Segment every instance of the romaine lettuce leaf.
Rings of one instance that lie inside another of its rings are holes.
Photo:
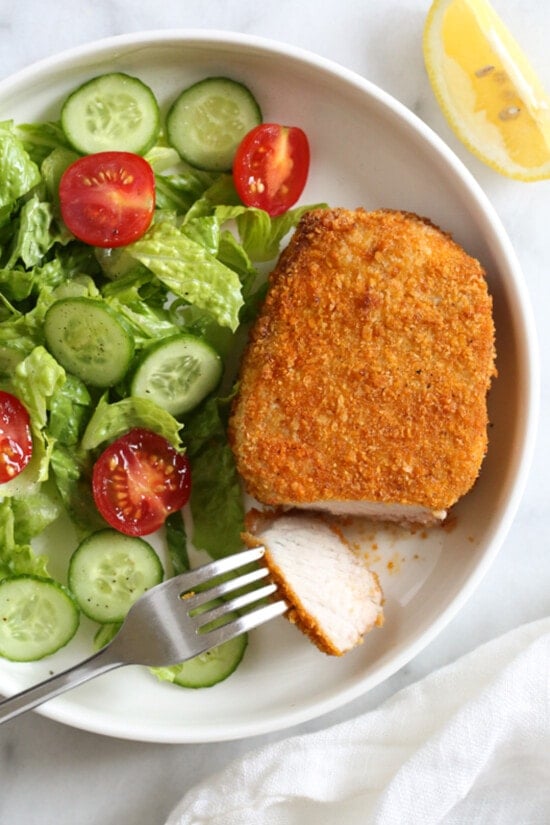
[[[90,453],[73,445],[67,446],[60,444],[55,444],[51,458],[51,466],[56,486],[62,501],[78,532],[83,536],[89,533],[106,527],[107,525],[98,512],[91,491],[91,479],[93,463]]]
[[[43,489],[23,497],[11,499],[11,506],[15,517],[14,534],[16,542],[20,544],[30,543],[33,538],[37,536],[58,518],[61,513],[61,505],[58,499]]]
[[[58,122],[40,122],[34,123],[18,124],[15,128],[15,133],[34,162],[40,166],[45,157],[58,148],[71,149],[70,145],[63,130]]]
[[[13,209],[18,199],[29,193],[32,189],[40,184],[41,178],[38,166],[31,160],[22,143],[16,136],[13,125],[10,121],[0,123],[0,208],[3,212],[5,220]]]
[[[187,547],[187,540],[184,520],[182,511],[181,510],[169,514],[165,522],[165,531],[168,554],[171,563],[173,576],[190,570],[190,565]]]
[[[180,214],[185,214],[212,184],[216,177],[211,174],[192,169],[184,164],[176,154],[176,163],[171,152],[175,152],[164,147],[159,147],[156,151],[152,151],[146,156],[156,173],[156,200],[157,208],[174,210]]]
[[[296,225],[302,216],[307,212],[317,208],[325,208],[324,203],[315,205],[304,205],[288,211],[279,216],[271,218],[264,210],[251,207],[221,205],[216,207],[215,212],[216,219],[222,224],[232,219],[236,220],[240,239],[246,252],[252,261],[259,262],[266,262],[276,258],[279,254],[282,240]]]
[[[105,285],[102,292],[104,298],[114,310],[126,320],[131,327],[133,336],[138,348],[152,339],[170,336],[178,333],[179,329],[170,319],[169,311],[165,307],[167,296],[167,289],[155,279],[152,283],[150,273],[144,267],[142,271],[131,273]]]
[[[240,198],[237,194],[231,174],[221,174],[216,178],[206,190],[201,197],[197,199],[187,211],[184,217],[183,224],[187,223],[203,217],[213,215],[217,205],[222,204],[228,204],[234,206],[241,204]]]
[[[69,374],[63,385],[56,390],[52,396],[50,404],[50,411],[48,429],[50,435],[60,444],[69,446],[75,445],[79,442],[86,424],[91,414],[92,398],[85,384],[75,376]]]
[[[9,259],[5,265],[8,269],[15,266],[17,261],[21,260],[25,267],[29,268],[39,264],[44,256],[57,240],[57,234],[51,232],[51,227],[53,214],[51,204],[40,200],[35,194],[23,206],[20,211],[18,225]]]
[[[244,529],[244,507],[241,488],[235,466],[233,455],[228,444],[218,439],[213,439],[205,445],[192,462],[192,489],[190,503],[193,520],[193,543],[197,549],[205,550],[214,558],[219,558],[239,551],[242,547],[241,533]]]
[[[43,264],[36,266],[29,270],[25,270],[18,267],[11,269],[6,268],[0,269],[0,291],[7,299],[16,303],[23,301],[34,295],[40,296],[41,291],[48,290],[50,291],[66,281],[67,273],[59,260],[54,259]],[[28,327],[33,325],[28,322],[28,316],[32,317],[33,310],[29,310],[25,317],[24,324]],[[19,311],[14,308],[14,313]]]
[[[17,395],[29,411],[34,430],[46,428],[47,423],[47,414],[52,396],[61,388],[66,379],[65,371],[47,350],[43,346],[38,346],[21,362],[17,365],[13,379],[13,384]]]
[[[207,400],[186,423],[182,438],[191,462],[192,474],[192,486],[190,504],[193,521],[193,544],[197,549],[206,551],[215,559],[242,550],[241,534],[244,530],[244,505],[242,492],[233,455],[226,438],[226,422],[231,398]]]
[[[180,298],[170,303],[169,314],[179,333],[183,330],[188,333],[202,339],[208,343],[215,349],[225,362],[231,351],[239,332],[234,333],[227,327],[220,326],[210,314],[187,303]]]
[[[26,299],[31,295],[35,287],[36,280],[33,272],[6,266],[0,270],[0,290],[4,298],[10,301],[18,302]],[[18,311],[13,307],[14,314]]]
[[[220,225],[214,216],[205,216],[186,223],[182,227],[182,231],[186,237],[204,247],[212,256],[216,257],[218,253],[220,238]]]
[[[57,245],[53,251],[64,273],[67,280],[76,277],[85,273],[90,277],[101,276],[102,272],[93,247],[77,242],[71,242],[63,246]]]
[[[239,278],[234,272],[214,257],[205,247],[186,236],[183,232],[167,222],[153,225],[141,239],[127,247],[127,251],[154,273],[159,280],[175,295],[211,313],[220,324],[235,330],[239,323],[239,311],[243,303]]]
[[[5,384],[7,380],[11,383],[16,366],[33,350],[37,342],[28,332],[21,316],[17,316],[10,320],[7,319],[0,322],[0,381]]]
[[[149,399],[137,397],[130,397],[110,404],[104,395],[98,403],[82,437],[81,446],[83,450],[94,450],[105,442],[113,440],[135,427],[142,427],[152,430],[165,438],[176,448],[181,447],[180,432],[183,425],[171,415]]]
[[[32,574],[40,576],[47,576],[47,560],[45,556],[35,554],[28,541],[19,542],[16,536],[16,521],[21,522],[21,512],[17,520],[14,511],[14,500],[7,498],[0,502],[0,579],[13,575],[26,574]],[[37,520],[26,525],[27,535],[34,535],[36,530],[40,530],[45,525],[43,517],[42,501],[38,510],[39,514]],[[38,500],[34,499],[35,508]],[[32,513],[28,515],[32,518]]]

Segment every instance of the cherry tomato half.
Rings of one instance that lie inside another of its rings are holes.
[[[273,216],[284,213],[298,200],[305,186],[309,169],[310,153],[308,139],[303,130],[298,127],[289,127],[273,123],[263,123],[253,129],[243,138],[236,152],[233,167],[233,174],[236,190],[245,205],[263,209]]]
[[[66,169],[60,181],[59,194],[62,217],[69,230],[79,239],[90,245],[107,248],[127,245],[142,236],[150,225],[155,207],[155,178],[151,166],[143,157],[131,153],[110,151],[88,155],[78,159]]]
[[[28,464],[32,455],[33,448],[29,414],[19,399],[7,392],[0,391],[0,483],[7,482],[19,474]]]
[[[94,500],[99,511],[108,524],[123,533],[134,536],[146,535],[160,528],[168,515],[184,506],[190,496],[191,482],[190,466],[187,456],[175,450],[169,442],[161,436],[147,429],[135,428],[111,443],[98,458],[93,468],[92,481]]]

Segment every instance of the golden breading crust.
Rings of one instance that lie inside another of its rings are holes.
[[[305,214],[271,276],[268,294],[249,341],[241,366],[239,391],[233,406],[228,435],[247,491],[265,505],[283,505],[325,501],[367,501],[421,505],[433,510],[447,509],[475,483],[487,446],[486,395],[495,372],[492,303],[481,265],[431,222],[408,212],[322,209]]]

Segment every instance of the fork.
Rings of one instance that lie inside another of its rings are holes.
[[[206,564],[162,582],[144,593],[131,607],[119,631],[110,643],[83,661],[15,695],[0,702],[0,724],[84,682],[124,665],[167,666],[183,662],[211,649],[284,613],[289,606],[280,598],[258,607],[257,603],[275,594],[278,587],[271,581],[209,608],[209,602],[244,587],[261,582],[269,577],[269,570],[262,565],[220,583],[215,581],[221,575],[238,571],[244,566],[260,560],[264,554],[264,547],[257,547]],[[231,613],[245,608],[249,609],[238,617],[222,621]]]

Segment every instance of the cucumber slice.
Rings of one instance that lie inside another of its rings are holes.
[[[148,398],[174,416],[179,416],[191,410],[215,388],[221,379],[223,369],[222,360],[216,351],[205,341],[189,334],[180,334],[163,340],[147,348],[141,356],[132,378],[130,389],[131,395]]]
[[[13,661],[25,662],[38,660],[52,654],[67,644],[76,633],[80,618],[78,608],[73,598],[63,586],[52,580],[29,575],[21,575],[4,579],[0,583],[0,656]]]
[[[90,618],[102,624],[119,622],[123,620],[131,606],[144,592],[162,581],[164,573],[160,559],[149,543],[138,537],[127,536],[111,529],[105,529],[92,534],[85,538],[73,553],[69,565],[69,585],[83,613]]]
[[[127,371],[134,355],[134,342],[132,336],[109,307],[98,300],[86,297],[68,297],[56,301],[47,311],[44,322],[44,331],[47,347],[63,367],[89,385],[99,387],[113,386],[123,378]]]
[[[197,689],[212,686],[226,679],[236,670],[244,655],[248,641],[246,633],[185,662],[171,667],[174,672],[173,683],[181,687]]]
[[[67,138],[73,147],[83,154],[90,154],[103,151],[125,151],[143,155],[154,145],[160,130],[160,116],[158,103],[151,89],[139,79],[124,73],[107,73],[93,78],[77,88],[66,98],[61,111],[61,126]]]
[[[262,122],[262,113],[256,100],[248,88],[241,83],[225,77],[209,77],[185,89],[173,103],[168,113],[166,123],[167,139],[185,161],[197,168],[212,171],[227,171],[231,169],[236,150],[243,137],[253,128]]]
[[[197,689],[212,686],[226,679],[236,670],[244,655],[248,642],[248,635],[245,633],[182,663],[167,667],[150,669],[161,680],[169,681],[181,687]],[[216,622],[211,623],[213,628],[237,617],[238,613],[231,613]],[[222,599],[216,599],[196,611],[198,613],[222,603]]]

